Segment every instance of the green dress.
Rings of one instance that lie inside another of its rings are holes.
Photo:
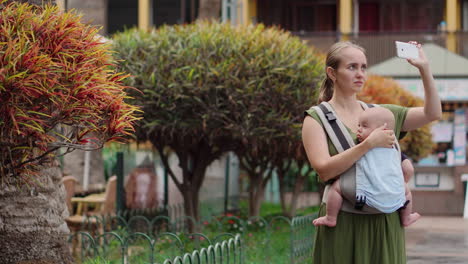
[[[316,234],[313,253],[313,264],[406,264],[405,239],[404,228],[401,226],[398,212],[387,214],[373,214],[363,215],[340,211],[337,220],[337,225],[332,228],[325,226],[319,226],[316,230]],[[408,110],[408,108],[394,105],[380,105],[394,112],[395,120],[395,135],[398,138]],[[313,108],[311,108],[305,112],[321,124],[323,124]],[[336,155],[337,152],[327,134],[329,150],[331,155]],[[320,207],[319,216],[326,216],[326,204],[322,203]],[[356,142],[356,135],[348,128],[349,131]]]

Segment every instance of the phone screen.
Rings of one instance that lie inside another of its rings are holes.
[[[415,59],[419,58],[419,53],[418,49],[416,45],[404,42],[396,41],[395,40],[397,55],[398,57],[408,59]]]

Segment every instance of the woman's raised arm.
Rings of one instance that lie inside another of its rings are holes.
[[[304,119],[302,130],[302,139],[309,161],[314,169],[316,170],[322,181],[327,181],[336,177],[344,172],[348,169],[360,158],[372,148],[377,147],[390,147],[393,143],[395,138],[392,130],[386,130],[383,126],[373,131],[369,137],[361,143],[343,152],[333,156],[330,156],[327,139],[324,129],[322,127],[316,120],[309,116]]]
[[[409,109],[408,113],[402,128],[403,131],[410,131],[418,128],[433,121],[441,119],[442,113],[441,102],[435,86],[435,83],[429,65],[428,61],[422,49],[420,44],[417,44],[419,51],[419,59],[408,59],[408,62],[414,66],[419,70],[423,83],[425,96],[424,101],[424,107],[414,107]]]

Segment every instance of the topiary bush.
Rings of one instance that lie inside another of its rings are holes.
[[[113,36],[113,44],[120,62],[120,69],[132,74],[127,83],[141,90],[144,94],[134,94],[136,101],[145,112],[141,128],[137,128],[137,136],[140,141],[150,140],[160,152],[163,161],[168,168],[166,149],[172,149],[178,156],[182,170],[183,180],[179,180],[171,170],[170,175],[184,196],[187,215],[197,216],[198,192],[203,182],[206,167],[226,151],[235,151],[240,153],[246,148],[260,154],[260,148],[268,147],[275,152],[275,147],[269,140],[280,137],[296,137],[301,125],[304,110],[314,101],[317,84],[323,73],[322,56],[299,39],[284,31],[259,25],[252,25],[235,27],[228,24],[200,22],[189,25],[165,26],[149,32],[144,32],[133,29]]]
[[[423,100],[415,96],[400,86],[397,81],[391,79],[373,75],[369,77],[363,89],[358,95],[359,99],[368,103],[389,104],[395,104],[410,107],[423,106]],[[408,133],[400,142],[401,148],[403,152],[415,161],[425,157],[431,153],[434,146],[432,139],[432,135],[430,131],[430,125],[426,125]]]

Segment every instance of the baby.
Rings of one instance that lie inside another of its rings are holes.
[[[368,206],[373,207],[384,213],[389,213],[399,210],[402,225],[406,227],[418,220],[421,216],[417,213],[412,213],[412,205],[410,202],[412,198],[411,192],[406,184],[413,173],[413,168],[409,160],[405,160],[401,161],[401,157],[395,148],[374,148],[364,155],[356,164],[356,197],[365,197],[364,201]],[[381,107],[373,107],[365,110],[359,117],[359,125],[357,137],[360,142],[364,140],[377,128],[387,124],[387,129],[394,129],[395,123],[393,113],[388,109]],[[325,225],[331,227],[336,226],[337,216],[341,207],[343,199],[340,186],[340,181],[338,178],[332,185],[329,190],[326,205],[326,216],[320,217],[313,221],[314,226]]]

